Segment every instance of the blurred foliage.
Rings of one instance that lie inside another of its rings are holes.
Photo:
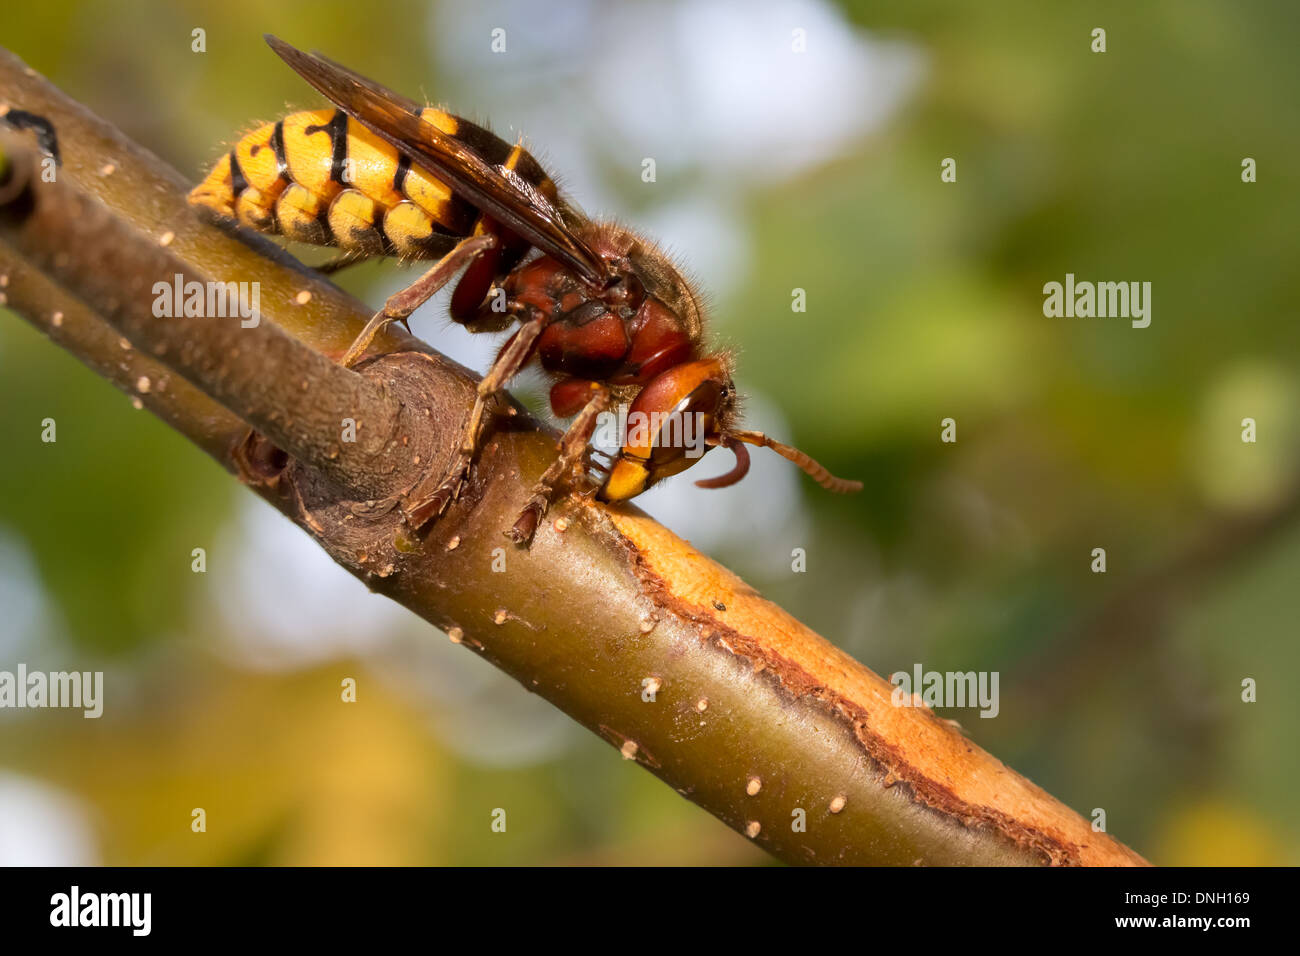
[[[736,533],[718,558],[882,674],[910,668],[999,670],[1003,710],[996,721],[955,710],[975,740],[1083,813],[1105,807],[1110,831],[1160,863],[1300,863],[1296,697],[1279,675],[1300,673],[1300,529],[1285,527],[1173,583],[1143,577],[1216,534],[1223,520],[1280,507],[1300,481],[1300,293],[1296,281],[1300,66],[1292,52],[1300,11],[1293,3],[1164,2],[1079,4],[911,2],[842,4],[855,28],[917,47],[925,73],[901,113],[847,152],[793,180],[749,190],[742,209],[750,257],[743,283],[716,307],[722,337],[740,345],[744,384],[779,403],[796,440],[840,473],[866,478],[867,493],[852,499],[807,494],[809,574],[773,574]],[[19,660],[115,668],[135,681],[131,708],[96,721],[0,717],[0,764],[70,790],[92,807],[104,862],[313,863],[753,862],[755,850],[593,738],[571,732],[560,751],[498,767],[473,755],[471,723],[453,740],[430,713],[444,707],[362,680],[369,696],[350,710],[337,705],[338,680],[368,666],[348,659],[265,673],[211,657],[194,635],[209,633],[206,578],[189,572],[189,549],[224,527],[242,493],[194,450],[11,316],[0,322],[0,528],[23,542],[51,608],[53,635]],[[469,84],[440,73],[424,3],[118,4],[46,0],[38,16],[13,3],[0,16],[0,42],[182,170],[194,174],[240,129],[312,99],[260,42],[265,31],[324,49],[405,92]],[[1045,319],[1041,286],[1070,272],[1080,279],[1151,281],[1154,321],[1141,331],[1118,319]],[[1151,599],[1120,620],[1095,616],[1134,587]],[[382,266],[343,279],[373,301]],[[191,806],[210,809],[204,840],[188,832]],[[488,829],[492,807],[509,809],[508,837]],[[39,443],[41,418],[58,420],[58,444]],[[940,419],[957,419],[958,444],[939,443]],[[1259,680],[1259,703],[1240,703],[1242,678]],[[808,313],[788,311],[793,287],[808,289]],[[1089,573],[1092,548],[1107,548],[1108,573]],[[1241,443],[1240,420],[1259,421],[1259,443]],[[192,27],[207,29],[207,54],[189,52]],[[1258,160],[1258,183],[1240,182],[1244,156]],[[1107,53],[1090,53],[1091,29],[1107,29]],[[942,158],[957,159],[957,183],[940,183]],[[641,3],[647,31],[669,5]]]

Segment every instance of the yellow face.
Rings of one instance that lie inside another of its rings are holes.
[[[600,500],[609,501],[619,501],[631,499],[646,490],[649,485],[650,472],[645,463],[621,454],[614,462],[607,478],[598,495]]]

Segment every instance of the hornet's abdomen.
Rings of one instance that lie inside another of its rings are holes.
[[[245,134],[190,194],[190,203],[206,206],[253,229],[310,244],[336,246],[348,253],[438,259],[460,238],[472,234],[480,217],[476,208],[453,194],[443,182],[412,164],[408,158],[338,108],[295,113]],[[420,116],[449,134],[490,138],[503,166],[518,163],[527,153],[458,118],[429,107]]]

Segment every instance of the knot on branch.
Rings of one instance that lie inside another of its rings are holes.
[[[414,488],[443,474],[452,462],[463,423],[474,396],[473,382],[449,371],[455,367],[440,356],[417,350],[385,354],[357,366],[355,371],[397,401],[399,410],[393,427],[372,462],[371,485],[377,493],[363,498],[341,486],[314,462],[288,457],[270,460],[264,452],[249,458],[250,470],[269,460],[271,472],[259,476],[256,472],[243,476],[247,482],[272,485],[287,502],[291,514],[341,563],[356,571],[386,577],[396,571],[406,557],[420,550],[420,540],[406,522],[403,507]],[[362,442],[365,423],[345,417],[337,423],[340,443]],[[462,496],[463,507],[472,507],[479,496],[478,484],[471,480]],[[459,384],[460,402],[447,393],[449,381]]]

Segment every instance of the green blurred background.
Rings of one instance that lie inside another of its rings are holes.
[[[355,3],[104,3],[49,0],[0,12],[0,43],[194,179],[242,128],[320,102],[261,42],[268,31],[526,141],[589,212],[632,221],[674,248],[711,295],[718,340],[737,347],[751,421],[868,484],[857,498],[828,497],[771,455],[737,488],[707,493],[681,479],[645,497],[648,509],[882,675],[913,668],[1000,672],[1000,715],[951,710],[974,740],[1084,814],[1104,807],[1110,831],[1159,864],[1300,863],[1297,743],[1300,611],[1300,297],[1296,282],[1300,7],[1288,2],[1004,3],[923,2]],[[763,863],[755,848],[485,663],[362,587],[192,447],[7,312],[0,324],[0,668],[106,670],[105,716],[0,710],[0,863]],[[1152,282],[1152,323],[1044,317],[1042,285],[1070,272],[1080,279]],[[450,327],[436,304],[414,318],[417,335],[482,370],[496,345]],[[342,284],[376,305],[412,275],[383,262],[343,273]],[[339,681],[358,678],[359,703],[339,704]],[[42,418],[58,420],[58,444],[40,443]],[[207,833],[190,833],[190,808],[207,809]],[[207,548],[208,573],[191,573],[192,548]],[[957,444],[938,441],[944,417],[957,420]],[[791,549],[807,549],[808,572],[791,573]],[[1258,183],[1241,182],[1242,158],[1258,161]],[[957,159],[957,183],[939,181],[943,158]],[[1258,443],[1240,441],[1244,417],[1258,421]],[[1258,703],[1240,701],[1246,677],[1259,681]],[[1107,573],[1089,571],[1095,547],[1107,549]],[[495,807],[508,811],[506,834],[489,829]],[[1107,53],[1091,52],[1093,28],[1107,30]],[[791,312],[792,289],[806,289],[807,312]],[[206,53],[191,52],[192,29],[206,30]],[[642,182],[643,158],[656,159],[656,182]],[[491,52],[493,28],[505,30],[506,52]]]

